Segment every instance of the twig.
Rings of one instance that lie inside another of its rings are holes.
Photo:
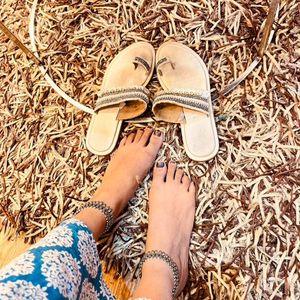
[[[3,33],[17,46],[37,65],[42,65],[42,62],[26,47],[11,31],[5,26],[3,22],[0,21],[0,28]]]

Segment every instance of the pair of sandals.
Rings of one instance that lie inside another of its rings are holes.
[[[95,107],[96,114],[93,115],[87,134],[87,148],[93,153],[99,155],[107,155],[113,151],[117,143],[121,127],[122,121],[134,118],[144,113],[149,103],[149,91],[145,88],[151,78],[156,67],[158,79],[163,89],[156,96],[152,104],[152,111],[159,120],[175,123],[180,123],[183,141],[187,155],[192,159],[198,161],[205,161],[214,157],[218,150],[219,146],[211,99],[209,76],[207,69],[203,61],[194,51],[180,43],[171,41],[161,45],[156,54],[152,45],[145,42],[137,42],[121,51],[110,64],[105,74],[98,100]]]

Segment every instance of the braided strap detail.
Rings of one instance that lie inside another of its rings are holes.
[[[150,72],[151,68],[147,61],[140,57],[135,57],[135,58],[133,63],[135,67],[136,69],[139,63],[141,65],[147,70],[145,71]]]
[[[169,63],[171,65],[172,69],[175,69],[175,64],[171,61],[169,57],[163,57],[163,58],[159,60],[156,64],[156,68],[159,75],[162,76],[163,76],[163,73],[161,69],[159,68],[166,64]]]
[[[153,103],[153,112],[155,111],[155,107],[160,104],[173,104],[194,110],[200,111],[207,114],[209,113],[209,108],[210,92],[205,90],[201,91],[178,90],[173,90],[169,91],[163,91],[158,93]]]
[[[160,59],[156,64],[156,68],[158,69],[160,65],[164,64],[164,63],[168,62],[168,58],[166,57],[164,57]]]
[[[89,201],[86,203],[77,210],[76,213],[78,213],[86,208],[93,208],[101,211],[104,215],[106,222],[105,230],[104,233],[106,233],[110,228],[113,224],[113,211],[111,207],[110,207],[105,203],[101,201]]]
[[[164,261],[170,267],[173,274],[174,288],[173,286],[172,293],[172,297],[175,298],[179,286],[180,280],[180,274],[179,269],[177,265],[169,255],[163,251],[159,250],[154,250],[147,252],[143,257],[140,263],[139,270],[139,275],[141,278],[142,272],[142,267],[145,262],[150,259],[159,259]]]
[[[134,101],[142,102],[146,107],[149,101],[149,95],[150,93],[148,89],[142,86],[133,86],[135,87],[122,88],[118,88],[105,91],[100,93],[97,100],[95,108],[95,112],[99,111],[100,109],[108,107],[113,105],[117,105],[125,102]]]

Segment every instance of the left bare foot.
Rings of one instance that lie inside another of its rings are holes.
[[[193,226],[195,211],[195,186],[181,169],[177,169],[175,163],[169,163],[168,167],[163,163],[158,163],[153,172],[153,180],[151,189],[149,193],[149,217],[147,238],[146,245],[146,252],[153,250],[161,250],[168,254],[175,262],[178,267],[180,274],[180,280],[177,295],[181,292],[186,283],[188,274],[188,257],[190,240]],[[155,300],[162,299],[167,300],[172,299],[172,289],[174,285],[173,275],[170,268],[164,261],[157,259],[152,259],[145,262],[142,273],[142,278],[134,296],[149,298]]]
[[[108,166],[101,185],[97,190],[91,200],[94,201],[102,201],[109,205],[113,209],[115,218],[122,211],[134,194],[139,184],[145,177],[153,165],[159,150],[163,142],[163,136],[158,134],[153,133],[153,129],[147,128],[144,130],[139,130],[135,133],[132,133],[122,139],[119,147],[114,154],[111,161]]]

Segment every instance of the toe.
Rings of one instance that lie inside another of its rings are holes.
[[[194,195],[194,198],[196,193],[196,188],[194,182],[191,182],[189,188],[189,193],[193,195]]]
[[[168,166],[167,177],[167,181],[173,181],[174,179],[174,177],[176,169],[176,163],[172,162],[169,162]]]
[[[153,129],[148,127],[144,130],[144,131],[141,137],[140,138],[139,143],[143,145],[144,146],[146,146],[153,131]]]
[[[137,143],[139,142],[143,134],[143,130],[139,129],[136,133],[135,137],[134,142]]]
[[[129,144],[131,144],[133,141],[135,137],[135,133],[131,133],[131,135],[130,133],[128,137],[127,135],[126,144],[126,145]]]
[[[186,175],[184,175],[182,179],[182,183],[187,190],[188,190],[189,187],[191,182],[188,176]]]
[[[125,135],[120,142],[119,147],[123,147],[126,143],[127,138]]]
[[[158,151],[162,145],[164,137],[163,136],[160,132],[153,132],[150,138],[149,144],[146,146],[149,148],[153,151],[155,152],[159,152]]]
[[[166,164],[163,162],[157,162],[154,168],[153,173],[153,181],[154,183],[159,182],[164,182],[166,175],[167,171]]]
[[[182,177],[184,173],[182,169],[177,169],[176,172],[175,177],[175,181],[180,182],[181,182]]]

